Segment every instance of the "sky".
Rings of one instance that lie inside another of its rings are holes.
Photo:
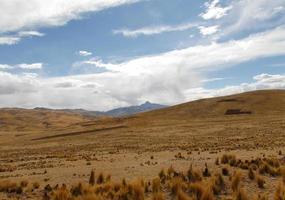
[[[0,0],[0,107],[11,107],[32,108],[36,107],[81,109],[104,111],[119,107],[142,104],[146,101],[168,105],[172,105],[203,98],[219,96],[264,89],[285,89],[285,0],[159,0],[12,0]]]

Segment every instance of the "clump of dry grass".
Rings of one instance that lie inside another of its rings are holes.
[[[203,192],[201,198],[201,200],[214,200],[215,199],[214,196],[213,192],[210,187],[206,187]]]
[[[268,160],[267,162],[263,162],[259,167],[259,174],[263,175],[267,173],[268,174],[272,176],[274,176],[274,177],[279,175],[278,169],[275,167],[279,167],[279,162],[277,162],[273,160]]]
[[[103,184],[105,180],[105,178],[103,173],[100,173],[97,178],[97,184]]]
[[[264,188],[265,182],[264,178],[260,176],[257,176],[256,179],[258,187],[262,189]]]
[[[279,172],[282,178],[283,184],[285,184],[285,167],[280,167],[279,170],[281,172]]]
[[[71,197],[70,193],[67,189],[65,185],[62,185],[62,187],[55,191],[53,195],[53,198],[51,199],[56,200],[67,200],[71,199]]]
[[[259,194],[255,196],[254,200],[268,200],[268,197],[265,195],[261,195]]]
[[[82,183],[80,183],[77,185],[72,187],[71,190],[71,194],[76,197],[82,195],[83,193],[83,187]]]
[[[177,193],[177,200],[192,200],[192,198],[184,192],[181,190],[180,189]]]
[[[252,168],[249,168],[248,172],[248,176],[250,180],[254,180],[255,178],[255,174]]]
[[[211,174],[208,167],[207,163],[205,163],[205,168],[203,172],[203,176],[206,177],[210,177],[211,175]]]
[[[106,177],[106,180],[104,181],[109,182],[111,181],[111,175],[109,173]]]
[[[20,182],[20,186],[23,188],[27,187],[29,183],[27,180],[23,180]]]
[[[197,182],[202,180],[202,178],[201,174],[197,171],[193,169],[192,165],[191,165],[187,172],[187,178],[189,182]]]
[[[144,188],[141,181],[137,181],[132,184],[133,194],[134,199],[139,200],[144,200]]]
[[[152,200],[165,200],[165,197],[163,193],[161,192],[157,192],[159,193],[153,193]]]
[[[245,192],[242,188],[239,188],[234,194],[234,200],[249,200],[249,199]]]
[[[215,161],[215,164],[218,165],[220,164],[219,159],[219,157],[217,157]]]
[[[212,190],[215,195],[219,195],[223,190],[225,190],[226,185],[224,180],[221,174],[217,174],[212,178],[211,183]]]
[[[285,187],[283,183],[280,183],[277,187],[277,188],[274,195],[274,200],[284,200],[285,198]]]
[[[153,193],[158,193],[160,190],[161,185],[160,184],[160,178],[155,178],[154,180],[153,178],[152,185],[152,189]]]
[[[223,167],[222,169],[222,173],[224,176],[228,176],[229,174],[229,169],[227,167]]]
[[[224,164],[230,164],[231,166],[235,166],[237,162],[236,156],[234,155],[228,154],[224,154],[221,159],[221,163]]]
[[[165,172],[164,169],[161,169],[160,173],[159,171],[159,177],[162,183],[165,183],[167,177]]]
[[[176,195],[178,191],[186,188],[185,184],[182,179],[181,177],[174,177],[172,180],[171,178],[170,185],[169,184],[171,191],[172,194]]]
[[[191,183],[188,188],[191,193],[195,196],[195,199],[200,200],[205,190],[205,187],[203,183],[201,182],[194,182],[196,183]]]
[[[95,173],[93,169],[91,172],[91,174],[89,180],[89,184],[91,185],[95,185]]]
[[[237,170],[232,178],[231,187],[233,191],[233,192],[237,192],[239,188],[241,180],[241,176],[242,177],[240,172],[238,171]]]
[[[167,173],[168,177],[173,177],[175,173],[175,170],[172,165],[168,168]]]
[[[21,194],[22,194],[23,190],[22,187],[17,184],[17,183],[9,181],[10,180],[2,180],[4,181],[0,181],[0,192],[12,193]]]

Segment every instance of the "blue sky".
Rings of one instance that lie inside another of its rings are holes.
[[[20,107],[31,108],[40,106],[54,108],[82,108],[92,110],[108,110],[116,107],[134,105],[148,101],[170,105],[202,98],[224,95],[260,89],[285,89],[285,0],[218,0],[200,1],[178,0],[54,0],[47,1],[41,0],[0,0],[0,107]]]

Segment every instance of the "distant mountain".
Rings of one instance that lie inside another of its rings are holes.
[[[143,104],[137,106],[123,107],[111,110],[105,112],[95,111],[90,111],[82,109],[58,109],[54,111],[59,111],[68,113],[79,114],[84,116],[95,117],[100,117],[104,116],[115,117],[127,116],[138,113],[150,111],[159,109],[167,107],[168,106],[157,104],[151,103],[147,101]],[[35,108],[35,110],[48,110],[52,111],[52,109],[44,108]]]
[[[52,109],[41,107],[38,107],[34,108],[34,110],[43,111],[52,111],[50,112],[54,111],[68,113],[75,114],[79,114],[84,116],[93,117],[98,117],[106,115],[103,113],[105,112],[90,111],[82,109]]]
[[[167,107],[168,106],[157,104],[151,103],[147,101],[147,102],[138,106],[135,106],[125,107],[114,109],[103,113],[108,116],[118,117],[121,116],[126,116],[138,113],[150,111],[159,109]]]

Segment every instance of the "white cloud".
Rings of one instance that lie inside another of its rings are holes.
[[[219,26],[217,25],[213,26],[208,26],[210,27],[200,26],[198,27],[200,31],[200,33],[204,36],[206,36],[214,34],[218,32],[219,30]]]
[[[208,90],[203,88],[203,80],[207,80],[207,75],[214,71],[220,70],[241,63],[257,59],[281,55],[285,55],[285,27],[280,27],[273,30],[258,34],[253,35],[247,38],[239,40],[200,46],[195,46],[184,49],[172,51],[156,55],[146,56],[115,64],[105,63],[100,60],[92,59],[87,63],[96,67],[108,69],[102,73],[70,76],[51,78],[42,78],[37,76],[23,75],[14,75],[7,73],[0,73],[0,92],[1,96],[0,106],[12,106],[33,107],[40,106],[58,108],[82,108],[95,110],[110,109],[115,107],[141,103],[147,100],[154,102],[165,104],[171,104],[183,102],[199,97],[206,97],[209,95],[221,95],[231,93],[263,88],[280,88],[284,87],[284,75],[261,75],[254,77],[253,83],[246,83],[236,86],[230,86],[217,90]],[[84,67],[84,61],[82,67]]]
[[[249,31],[264,30],[273,28],[277,26],[283,25],[285,20],[285,0],[259,0],[255,1],[251,0],[240,0],[238,1],[232,1],[231,3],[232,9],[228,16],[224,18],[222,22],[223,26],[223,31],[220,33],[223,35],[227,35]]]
[[[5,70],[14,68],[12,66],[5,64],[0,64],[0,70]]]
[[[0,36],[0,45],[10,45],[17,44],[21,39],[20,37],[10,36]]]
[[[42,27],[58,26],[66,24],[68,21],[81,18],[83,13],[90,12],[94,12],[109,8],[118,6],[126,4],[135,3],[141,0],[67,0],[51,0],[47,1],[41,0],[31,0],[27,1],[19,0],[0,0],[0,32],[4,33],[7,32],[15,32],[27,29],[36,29]]]
[[[19,68],[17,69],[31,70],[42,69],[43,65],[43,63],[32,63],[30,64],[24,63],[21,64],[13,65],[4,64],[0,64],[0,69],[15,69]]]
[[[219,1],[220,0],[212,0],[214,1],[205,3],[206,9],[205,13],[201,13],[200,15],[203,19],[207,20],[214,19],[219,19],[227,15],[228,13],[232,8],[232,6],[222,7],[220,6]]]
[[[45,35],[46,34],[36,31],[21,31],[17,34],[21,37],[30,37],[34,36],[41,37]]]
[[[30,64],[22,63],[24,64],[20,64],[15,67],[17,67],[23,69],[27,69],[31,70],[36,69],[40,69],[44,66],[43,65],[42,63],[34,63]]]
[[[201,80],[202,83],[206,83],[220,81],[227,79],[228,78],[211,78],[207,79]]]
[[[40,37],[44,36],[44,34],[36,31],[20,31],[19,33],[12,35],[1,36],[1,33],[0,36],[0,45],[13,45],[19,43],[23,38],[28,37]]]
[[[64,25],[71,20],[80,19],[84,13],[89,12],[95,12],[106,9],[122,5],[127,4],[135,3],[144,0],[73,0],[48,0],[50,1],[36,0],[23,1],[21,0],[0,0],[0,45],[13,45],[19,43],[23,38],[28,37],[41,37],[45,34],[37,31],[29,31],[32,29],[38,29],[43,27],[47,27],[58,26]]]
[[[84,61],[80,64],[82,65],[83,64],[95,65],[94,66],[101,68],[116,68],[117,66],[116,64],[106,63],[105,63],[100,59],[90,59],[92,60]]]
[[[24,75],[23,76],[17,75],[13,75],[9,73],[0,71],[0,91],[1,99],[4,100],[9,101],[13,101],[13,99],[9,99],[4,96],[11,98],[10,94],[11,95],[17,98],[30,94],[36,92],[38,88],[36,88],[37,82],[37,80]],[[7,102],[2,106],[5,106],[5,104],[10,104]],[[17,104],[12,105],[17,107]],[[13,95],[18,94],[15,96]]]
[[[87,51],[81,50],[77,53],[81,56],[91,56],[92,54],[92,53]]]
[[[145,27],[138,29],[132,30],[128,29],[124,29],[114,30],[113,33],[116,34],[121,34],[126,37],[137,37],[143,35],[147,36],[159,34],[167,32],[182,31],[188,30],[193,28],[196,27],[197,27],[197,25],[192,23],[188,23],[186,24],[174,25],[170,26],[170,25],[159,26]]]

